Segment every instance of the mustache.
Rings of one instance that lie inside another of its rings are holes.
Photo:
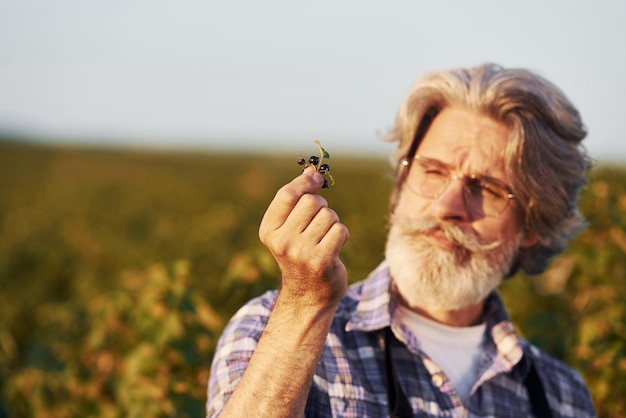
[[[433,232],[441,231],[447,239],[453,242],[458,246],[463,248],[473,253],[484,253],[498,248],[502,243],[499,241],[494,241],[487,243],[482,242],[475,233],[463,230],[459,227],[451,223],[441,222],[430,216],[424,216],[416,218],[394,215],[390,218],[391,226],[397,226],[399,232],[403,235],[411,237],[415,237],[427,234]]]

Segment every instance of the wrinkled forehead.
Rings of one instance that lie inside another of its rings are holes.
[[[452,168],[466,173],[479,174],[486,174],[506,181],[505,157],[510,131],[506,125],[485,115],[461,108],[449,107],[442,110],[434,119],[418,146],[416,152],[426,157],[439,160]]]

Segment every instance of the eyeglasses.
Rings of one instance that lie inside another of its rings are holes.
[[[451,174],[451,167],[441,161],[416,154],[412,165],[406,158],[401,161],[402,166],[411,167],[411,171],[407,174],[405,182],[409,190],[422,197],[435,199],[442,195],[453,180],[459,180],[464,182],[463,192],[464,200],[467,209],[472,216],[477,217],[485,216],[496,217],[503,213],[511,200],[516,199],[515,195],[511,193],[510,189],[498,179],[476,175],[462,176]]]

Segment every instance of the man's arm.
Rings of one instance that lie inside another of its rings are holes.
[[[222,417],[287,417],[302,416],[315,370],[319,361],[337,304],[345,292],[347,284],[347,275],[345,267],[339,258],[339,253],[348,236],[347,229],[340,223],[336,214],[329,208],[325,199],[316,194],[323,182],[323,177],[312,168],[308,168],[303,174],[279,190],[262,220],[259,232],[260,238],[273,255],[281,271],[281,288],[272,312],[244,373],[220,415]]]

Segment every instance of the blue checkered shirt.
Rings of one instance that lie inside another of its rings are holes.
[[[308,397],[305,413],[305,417],[389,417],[389,409],[387,397],[384,331],[390,325],[396,338],[403,343],[393,351],[394,364],[398,373],[398,383],[405,394],[415,417],[533,417],[528,395],[523,381],[529,369],[528,360],[533,362],[543,384],[547,400],[555,417],[595,417],[595,412],[588,390],[578,373],[517,336],[500,298],[495,291],[487,300],[485,314],[487,328],[483,353],[479,362],[478,379],[472,390],[467,404],[463,405],[451,382],[444,373],[420,348],[419,337],[398,321],[397,302],[390,289],[390,280],[387,266],[384,262],[366,280],[351,286],[338,306]],[[271,313],[277,294],[273,290],[249,302],[231,319],[219,341],[213,361],[208,391],[207,416],[213,417],[219,414],[241,378]]]

